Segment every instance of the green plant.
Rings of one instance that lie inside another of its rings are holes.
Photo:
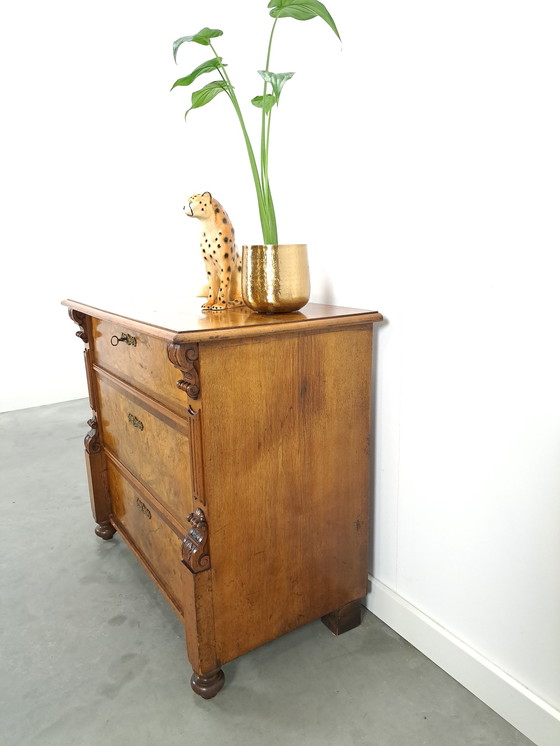
[[[200,76],[206,73],[217,71],[221,79],[213,81],[191,94],[191,106],[185,114],[208,103],[224,90],[229,96],[240,123],[248,154],[256,191],[264,244],[278,244],[278,238],[275,211],[270,188],[268,167],[272,110],[274,105],[278,105],[282,88],[295,73],[274,73],[269,70],[272,42],[277,23],[280,18],[289,17],[302,21],[320,17],[330,26],[340,40],[340,36],[333,19],[325,6],[317,0],[269,0],[270,14],[274,19],[268,44],[265,69],[258,71],[264,82],[262,95],[254,97],[250,103],[262,110],[260,148],[260,167],[257,163],[234,87],[226,70],[226,65],[218,54],[212,42],[217,37],[223,35],[222,30],[205,28],[194,35],[181,37],[173,43],[173,54],[176,63],[178,49],[184,42],[194,42],[204,46],[209,46],[215,56],[202,63],[188,75],[177,80],[171,90],[180,86],[189,86]]]

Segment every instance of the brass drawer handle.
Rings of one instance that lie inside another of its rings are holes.
[[[148,519],[151,519],[152,515],[150,510],[149,509],[142,500],[138,497],[136,499],[136,504],[137,506]]]
[[[111,338],[111,346],[117,346],[121,342],[126,342],[127,345],[132,346],[137,346],[137,341],[135,337],[129,334],[121,333],[120,337],[113,335]]]
[[[133,426],[134,427],[142,431],[144,429],[144,425],[141,420],[139,420],[136,416],[131,413],[128,413],[128,420]]]

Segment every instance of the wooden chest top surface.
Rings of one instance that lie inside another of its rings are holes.
[[[181,302],[155,301],[148,298],[139,300],[117,299],[103,304],[103,308],[71,299],[63,300],[63,305],[98,319],[105,319],[115,323],[126,322],[127,329],[151,335],[166,341],[175,343],[213,341],[230,338],[251,337],[283,331],[306,331],[317,326],[339,328],[349,325],[379,321],[383,318],[378,312],[319,304],[309,303],[299,312],[283,314],[258,314],[246,307],[232,308],[222,312],[204,312],[200,309],[202,298],[188,298]],[[106,308],[118,309],[107,312]],[[127,312],[118,313],[121,308]]]

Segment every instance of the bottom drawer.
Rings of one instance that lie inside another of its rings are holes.
[[[122,527],[124,537],[129,540],[146,564],[151,574],[180,614],[183,608],[182,597],[182,574],[185,569],[182,564],[181,556],[182,540],[159,516],[155,509],[148,505],[130,484],[111,463],[108,463],[108,481],[112,504],[112,512],[118,527]]]

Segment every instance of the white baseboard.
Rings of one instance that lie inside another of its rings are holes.
[[[366,607],[390,627],[531,740],[538,746],[558,746],[560,742],[560,712],[551,706],[481,655],[450,633],[389,588],[370,576],[371,589],[365,600]]]

